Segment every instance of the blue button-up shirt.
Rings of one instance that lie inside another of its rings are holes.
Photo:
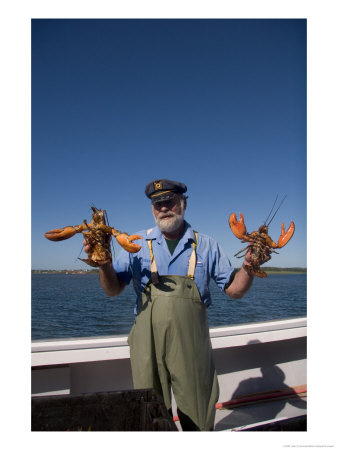
[[[114,268],[118,276],[125,284],[129,284],[132,279],[136,295],[136,303],[135,314],[137,310],[143,291],[150,278],[151,273],[150,268],[150,251],[146,241],[151,239],[153,252],[159,275],[178,275],[187,276],[190,257],[192,252],[192,242],[196,240],[193,230],[189,224],[185,221],[185,229],[183,237],[180,240],[172,256],[166,242],[159,228],[156,226],[147,234],[146,230],[136,233],[144,238],[135,242],[143,247],[138,253],[129,253],[122,249],[118,257],[114,263]],[[211,303],[211,298],[209,288],[210,278],[214,279],[216,283],[222,291],[229,282],[233,269],[229,260],[224,252],[215,240],[208,236],[197,232],[198,241],[196,250],[197,258],[194,280],[198,288],[202,300],[208,307]]]

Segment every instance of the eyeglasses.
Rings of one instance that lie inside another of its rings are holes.
[[[164,207],[168,209],[172,209],[173,207],[179,203],[179,198],[172,198],[172,199],[160,201],[153,203],[153,207],[157,210],[159,210],[163,208]]]

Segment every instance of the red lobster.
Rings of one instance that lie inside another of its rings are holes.
[[[121,232],[111,227],[106,224],[106,210],[100,210],[92,206],[93,213],[92,216],[92,220],[89,224],[85,219],[81,225],[73,226],[69,226],[62,228],[52,230],[45,233],[44,236],[51,241],[61,241],[70,238],[76,234],[81,232],[91,246],[91,250],[88,253],[88,259],[80,259],[91,266],[95,267],[112,261],[112,257],[110,249],[110,236],[113,235],[121,246],[130,253],[137,253],[142,247],[131,241],[143,238],[141,236],[137,235],[130,236],[126,233]]]
[[[295,225],[293,220],[285,233],[284,223],[282,223],[281,230],[281,234],[279,238],[278,243],[274,242],[268,234],[268,227],[285,198],[285,196],[268,224],[266,223],[272,211],[272,209],[267,219],[263,225],[259,227],[258,231],[254,231],[248,234],[244,222],[243,216],[240,212],[240,220],[238,221],[235,213],[232,213],[229,218],[229,224],[232,231],[237,238],[242,240],[242,242],[249,242],[248,246],[234,255],[240,258],[239,254],[250,248],[251,250],[251,264],[243,266],[248,273],[263,278],[267,276],[266,272],[264,272],[259,266],[270,259],[270,257],[267,253],[267,249],[274,253],[279,253],[270,249],[282,248],[289,242],[293,235],[295,230]]]

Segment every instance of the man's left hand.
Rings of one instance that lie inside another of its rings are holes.
[[[271,251],[270,247],[266,246],[265,248],[265,252],[260,255],[259,261],[259,265],[261,265],[265,263],[271,259]],[[251,245],[245,255],[244,262],[245,265],[251,265],[251,258],[252,252],[252,248]]]

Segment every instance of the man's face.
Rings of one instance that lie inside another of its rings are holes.
[[[155,221],[158,226],[162,232],[171,232],[175,231],[180,228],[184,220],[184,213],[186,206],[185,199],[178,196],[172,199],[152,204],[152,209]]]

